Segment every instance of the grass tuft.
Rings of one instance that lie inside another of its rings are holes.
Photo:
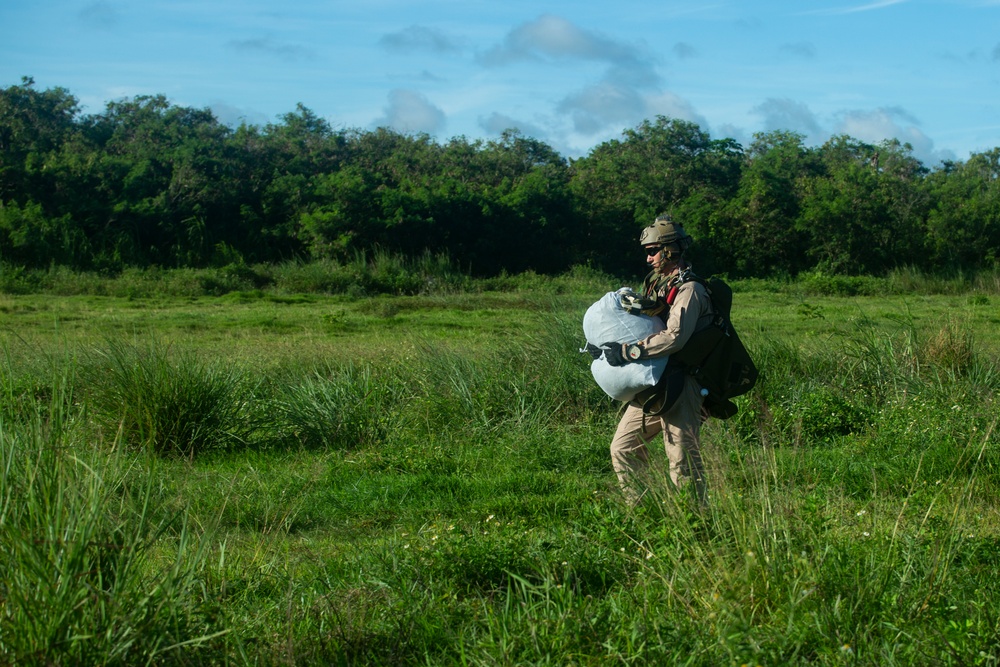
[[[167,347],[155,342],[140,344],[111,339],[103,347],[93,351],[90,364],[85,371],[96,422],[108,433],[116,433],[123,443],[137,447],[145,447],[158,454],[179,454],[190,457],[211,449],[226,449],[245,444],[255,427],[251,409],[254,386],[234,367],[206,364],[188,355],[171,356]]]

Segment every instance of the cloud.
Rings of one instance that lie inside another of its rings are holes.
[[[423,26],[414,25],[399,31],[383,35],[379,40],[379,45],[388,50],[403,53],[410,53],[423,51],[441,54],[447,54],[461,51],[461,45],[441,31]]]
[[[606,65],[606,69],[598,79],[567,95],[557,104],[556,113],[563,119],[568,118],[575,132],[590,136],[637,123],[649,116],[653,107],[666,106],[673,110],[682,109],[686,114],[694,113],[676,98],[658,89],[662,80],[656,69],[654,56],[635,45],[583,29],[563,18],[544,14],[536,20],[519,25],[510,31],[500,43],[479,56],[480,63],[488,67],[497,67],[524,62],[546,64],[590,62]],[[693,47],[680,44],[681,54],[692,55]]]
[[[651,93],[643,93],[632,87],[605,80],[586,88],[563,99],[558,106],[557,111],[570,117],[574,129],[577,133],[591,136],[605,131],[611,127],[619,128],[636,125],[642,121],[659,115],[695,122],[704,128],[708,124],[686,100],[669,91],[658,91]]]
[[[877,143],[889,139],[897,139],[901,142],[910,144],[916,157],[926,164],[935,164],[944,159],[953,159],[952,151],[939,151],[935,150],[933,141],[917,127],[918,120],[902,108],[881,108],[870,111],[858,110],[841,112],[834,131],[838,134],[844,134],[868,143]]]
[[[83,22],[95,27],[104,28],[109,28],[113,26],[118,22],[119,12],[113,5],[107,2],[100,0],[100,1],[89,4],[79,11],[77,15]]]
[[[501,44],[490,49],[480,56],[479,61],[486,66],[500,66],[522,61],[564,61],[581,60],[607,63],[614,71],[628,73],[629,79],[642,80],[656,80],[656,76],[650,58],[631,45],[582,29],[565,19],[551,15],[543,15],[537,19],[519,26],[508,33]]]
[[[506,130],[515,129],[525,136],[538,139],[546,134],[543,128],[535,124],[515,119],[509,116],[494,111],[493,113],[485,117],[480,117],[478,123],[481,128],[489,134],[498,136]]]
[[[242,53],[256,55],[262,55],[270,57],[277,57],[289,61],[293,61],[313,58],[313,52],[303,47],[276,42],[269,38],[256,38],[252,39],[230,41],[227,45],[230,48]]]
[[[714,134],[715,139],[725,138],[729,138],[734,140],[742,146],[748,145],[751,139],[749,135],[745,129],[730,123],[722,123]]]
[[[249,125],[264,125],[268,123],[269,119],[265,114],[254,111],[247,111],[222,101],[217,101],[210,104],[209,107],[216,118],[222,123],[231,127],[237,127],[241,124],[245,123]]]
[[[811,42],[797,42],[795,43],[787,43],[783,44],[779,47],[782,52],[806,59],[813,59],[816,55],[816,48]]]
[[[581,134],[592,135],[600,132],[610,125],[628,125],[642,119],[645,105],[640,94],[633,88],[608,81],[603,81],[589,86],[578,92],[568,96],[557,106],[557,111],[570,116],[575,130]]]
[[[762,117],[765,131],[787,130],[799,133],[805,136],[807,140],[819,141],[824,132],[812,111],[803,103],[788,99],[769,98],[752,110],[753,113]]]
[[[445,83],[447,79],[426,69],[424,69],[419,72],[402,71],[393,73],[387,73],[387,79],[411,82],[417,81],[431,83]]]
[[[385,115],[376,121],[376,126],[387,126],[404,133],[421,133],[434,134],[441,131],[444,127],[446,118],[444,112],[432,103],[423,95],[414,91],[397,89],[389,92],[389,104],[384,110]]]
[[[682,60],[695,57],[699,54],[695,47],[687,43],[679,42],[673,46],[672,50],[675,55]]]
[[[664,91],[646,97],[644,119],[660,115],[696,123],[703,129],[707,129],[709,124],[706,118],[699,114],[690,103],[674,93]]]

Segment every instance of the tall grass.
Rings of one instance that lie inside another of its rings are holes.
[[[377,373],[369,366],[360,367],[348,364],[341,368],[330,368],[313,373],[296,382],[278,387],[277,394],[271,401],[265,428],[271,432],[271,438],[278,442],[294,441],[308,448],[339,449],[355,449],[368,447],[382,443],[399,427],[403,405],[407,398],[406,389],[397,378],[385,373]]]
[[[343,294],[360,299],[374,294],[415,295],[493,292],[526,292],[591,295],[622,286],[624,277],[635,281],[636,276],[612,276],[592,267],[577,265],[560,275],[543,275],[530,271],[477,278],[464,273],[446,254],[427,253],[410,258],[378,248],[338,260],[289,261],[277,264],[248,265],[237,259],[224,265],[200,268],[129,267],[113,275],[75,271],[57,265],[46,269],[25,269],[0,262],[0,293],[13,294],[95,295],[132,298],[217,296],[232,293],[310,293]],[[946,294],[970,300],[974,304],[987,305],[1000,294],[1000,274],[995,269],[973,273],[932,273],[913,267],[900,267],[880,276],[848,276],[811,271],[792,277],[732,279],[735,290],[832,296]]]
[[[80,415],[71,410],[69,377],[64,376],[55,388],[51,406],[15,423],[0,415],[0,557],[4,572],[0,582],[0,664],[115,665],[186,663],[226,631],[213,624],[214,610],[202,587],[201,575],[210,538],[206,535],[199,537],[183,519],[158,512],[151,502],[156,476],[142,473],[143,461],[125,454],[116,442],[109,447],[90,447],[81,444]]]
[[[1000,665],[999,515],[1000,453],[995,444],[1000,373],[958,321],[921,337],[906,319],[888,328],[860,318],[843,336],[813,347],[750,339],[763,375],[733,421],[707,423],[703,432],[711,500],[704,510],[666,481],[662,449],[652,446],[654,478],[646,504],[631,510],[616,490],[607,452],[617,408],[594,388],[572,316],[554,315],[550,324],[484,351],[424,340],[407,358],[290,368],[249,392],[205,366],[158,349],[110,342],[75,376],[67,370],[47,393],[54,407],[30,411],[36,401],[16,402],[17,388],[42,385],[25,370],[4,389],[10,419],[1,423],[0,547],[12,573],[0,581],[0,661],[64,664],[204,663],[257,664],[659,664]],[[162,451],[216,452],[189,460],[151,455]],[[199,430],[172,429],[181,414],[198,416]],[[253,432],[234,440],[235,420]],[[243,446],[292,442],[293,448]]]
[[[128,445],[148,448],[155,453],[193,456],[206,450],[227,448],[244,444],[256,428],[252,410],[255,385],[236,367],[205,363],[188,354],[171,355],[169,348],[155,341],[142,343],[110,338],[104,346],[93,350],[86,371],[87,389],[96,424]]]

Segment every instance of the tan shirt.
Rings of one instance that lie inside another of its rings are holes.
[[[710,297],[705,287],[700,283],[690,279],[679,287],[673,304],[669,308],[663,330],[647,337],[642,343],[648,356],[655,357],[671,354],[680,350],[695,332],[710,326],[714,315]],[[665,288],[659,296],[665,298],[669,288]]]

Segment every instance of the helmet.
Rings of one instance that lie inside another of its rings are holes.
[[[653,224],[643,229],[640,238],[640,244],[644,246],[657,245],[663,246],[674,244],[678,245],[682,254],[689,248],[693,240],[684,229],[682,224],[674,221],[670,215],[664,214],[656,217]]]

